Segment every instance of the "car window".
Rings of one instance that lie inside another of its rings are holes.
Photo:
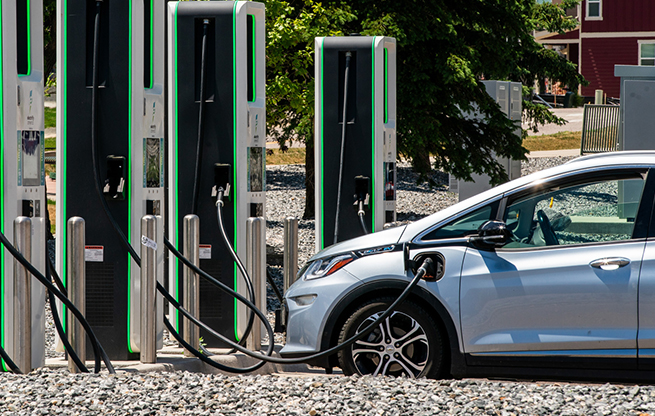
[[[489,220],[496,209],[497,203],[494,203],[473,211],[457,218],[429,233],[422,238],[423,241],[428,240],[434,240],[439,239],[464,237],[472,234],[476,234],[480,225]]]
[[[639,203],[644,185],[644,180],[640,178],[611,180],[583,184],[561,189],[554,189],[513,202],[505,210],[504,220],[513,234],[512,239],[504,248],[522,248],[591,243],[626,240],[632,238]]]

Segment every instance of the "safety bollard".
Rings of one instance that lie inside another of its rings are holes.
[[[199,266],[199,216],[190,214],[184,217],[183,222],[183,255],[194,265]],[[199,318],[199,276],[189,268],[185,266],[183,269],[183,307],[187,309],[195,318]],[[200,346],[199,339],[199,331],[197,326],[188,319],[184,318],[182,327],[184,340],[193,348],[198,350]],[[184,355],[187,357],[196,357],[185,349]]]
[[[264,248],[263,240],[265,235],[264,226],[265,222],[263,218],[259,217],[252,217],[247,219],[246,224],[246,268],[251,277],[255,296],[255,306],[266,314],[266,295],[265,274],[262,273],[263,268]],[[255,319],[252,331],[247,341],[247,347],[252,350],[257,351],[261,350],[262,332],[262,324],[259,319]]]
[[[85,263],[85,220],[80,217],[71,217],[67,223],[67,268],[66,282],[68,282],[68,296],[71,301],[84,316],[86,314],[85,307],[85,278],[86,274]],[[83,363],[86,359],[86,334],[82,325],[69,310],[67,312],[66,321],[68,340],[71,346]],[[68,361],[68,368],[71,373],[81,372],[69,356]]]
[[[24,374],[31,372],[31,273],[14,258],[14,313],[13,325],[14,341],[13,345],[14,351],[14,362]],[[28,262],[31,261],[31,220],[27,217],[17,217],[14,221],[14,246],[25,258]]]
[[[140,277],[141,289],[141,300],[140,298],[141,312],[140,345],[140,363],[156,363],[157,358],[156,353],[156,315],[157,311],[156,304],[156,280],[157,258],[157,245],[156,241],[157,229],[157,220],[155,216],[151,215],[145,215],[141,221],[141,273]]]
[[[287,217],[284,221],[284,240],[283,263],[283,289],[285,293],[294,282],[295,282],[298,269],[298,219],[293,217]]]

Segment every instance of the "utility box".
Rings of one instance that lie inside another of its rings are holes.
[[[367,230],[373,232],[382,230],[385,224],[396,220],[396,39],[387,37],[347,36],[343,37],[319,37],[315,39],[315,139],[314,143],[315,159],[315,230],[317,251],[338,242],[363,235],[364,231],[360,222],[355,194],[367,200],[363,222]],[[346,89],[346,72],[348,76]]]
[[[522,98],[522,84],[518,82],[498,81],[491,80],[482,82],[485,86],[487,92],[498,104],[502,112],[515,122],[516,126],[516,135],[521,136]],[[484,174],[472,174],[472,181],[464,181],[456,178],[451,174],[449,179],[450,191],[459,193],[459,200],[461,201],[492,188],[489,176]],[[521,161],[503,157],[496,160],[505,168],[510,181],[521,176]],[[473,117],[480,117],[478,114]]]
[[[620,77],[621,88],[620,97],[620,116],[618,138],[618,150],[655,150],[655,140],[652,136],[653,129],[655,129],[655,119],[652,115],[655,111],[655,66],[615,65],[615,76]]]
[[[32,226],[31,247],[31,263],[41,272],[45,272],[45,240],[47,205],[46,199],[44,154],[45,148],[44,124],[43,21],[43,5],[41,0],[2,0],[0,12],[2,25],[0,42],[2,46],[1,83],[2,110],[0,114],[2,129],[0,136],[1,162],[0,215],[2,223],[2,231],[9,240],[13,241],[13,224],[16,217],[21,216],[30,217]],[[11,359],[15,356],[14,341],[14,259],[4,247],[0,256],[1,295],[0,300],[0,343]],[[32,277],[31,292],[31,368],[37,368],[45,365],[45,288]],[[8,367],[3,360],[2,369],[6,371]],[[25,372],[31,369],[20,368]]]
[[[621,79],[618,142],[618,150],[630,151],[639,150],[655,150],[655,140],[652,133],[655,128],[655,119],[652,115],[655,111],[655,67],[645,66],[615,65],[615,75]],[[633,221],[637,213],[637,206],[634,202],[639,201],[642,191],[642,184],[638,181],[621,181],[618,188],[619,208],[618,216]]]
[[[222,238],[217,220],[216,190],[229,181],[230,189],[222,210],[226,234],[241,258],[246,259],[246,222],[249,217],[265,217],[265,146],[266,142],[265,73],[265,9],[263,4],[249,1],[173,2],[168,4],[168,62],[169,196],[168,238],[180,250],[183,245],[183,218],[190,213],[200,217],[200,268],[243,295],[247,294],[244,278],[238,270]],[[200,282],[199,319],[218,332],[235,341],[243,336],[247,323],[248,311],[242,304],[201,277]],[[169,286],[178,302],[183,298],[182,263],[169,255]],[[202,329],[200,333],[207,346],[224,346],[219,341]],[[265,241],[261,240],[262,254],[260,275],[265,277]],[[172,311],[178,331],[182,328],[182,316]]]
[[[66,254],[67,234],[66,223],[72,216],[80,216],[86,220],[86,317],[111,360],[138,359],[140,340],[140,274],[138,266],[130,257],[125,243],[115,230],[117,226],[136,253],[140,253],[141,237],[140,226],[141,218],[148,213],[160,217],[158,229],[163,230],[164,173],[164,104],[163,100],[164,30],[164,6],[163,2],[125,1],[84,1],[58,0],[57,131],[57,174],[58,196],[57,269],[65,282],[67,270]],[[159,271],[163,274],[163,240],[158,245]],[[97,65],[97,89],[94,102],[94,61]],[[162,324],[158,322],[158,338],[161,347]],[[91,357],[93,349],[87,348],[87,357]]]

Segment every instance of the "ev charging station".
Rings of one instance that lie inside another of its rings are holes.
[[[244,258],[246,247],[246,220],[250,217],[265,217],[265,21],[264,4],[248,1],[221,1],[217,2],[169,2],[168,7],[168,62],[169,194],[168,239],[179,249],[183,244],[183,218],[190,213],[200,218],[200,268],[240,293],[246,295],[244,277],[238,271],[222,239],[217,221],[216,190],[230,186],[222,208],[226,234],[240,257]],[[230,339],[239,340],[245,332],[248,310],[232,298],[201,278],[199,296],[200,320]],[[169,260],[169,289],[179,302],[182,298],[182,263],[172,256]],[[218,346],[222,343],[201,330],[200,334],[208,346]],[[265,242],[262,238],[259,273],[265,273]],[[172,310],[178,332],[182,329],[182,316]],[[265,292],[254,294],[265,299]]]
[[[348,36],[344,37],[319,37],[315,39],[315,155],[316,251],[338,242],[359,236],[368,231],[373,232],[382,230],[385,224],[396,220],[396,40],[389,37]]]
[[[501,111],[511,120],[516,124],[515,134],[521,136],[522,98],[522,84],[518,82],[487,80],[482,82],[485,86],[487,92],[496,102],[500,107]],[[472,174],[472,181],[464,181],[450,175],[449,179],[450,191],[459,193],[459,201],[462,201],[470,197],[492,188],[489,176],[484,174]],[[508,158],[502,158],[498,157],[497,161],[504,167],[510,181],[521,177],[521,161]],[[478,114],[473,117],[479,117]]]
[[[141,244],[140,218],[148,214],[158,216],[157,267],[159,276],[163,276],[164,146],[164,3],[160,1],[131,0],[127,1],[84,1],[58,0],[58,58],[57,169],[59,202],[57,206],[58,229],[56,242],[57,269],[66,286],[67,220],[76,215],[86,220],[85,266],[86,270],[86,317],[110,358],[118,360],[137,359],[140,341],[140,300],[139,268],[130,257],[126,246],[115,230],[117,225],[137,253]],[[158,321],[157,339],[160,346],[163,325]]]
[[[29,217],[32,225],[31,248],[31,263],[41,271],[45,270],[45,217],[47,210],[45,186],[44,138],[43,9],[42,0],[2,0],[0,12],[2,25],[0,47],[2,52],[1,75],[0,147],[2,151],[2,166],[0,170],[0,211],[2,232],[13,241],[14,220],[19,216]],[[1,280],[0,315],[1,345],[10,357],[15,357],[14,339],[17,330],[14,326],[14,304],[17,300],[14,291],[14,259],[3,247],[0,256],[0,276]],[[45,365],[45,288],[32,278],[31,291],[31,367],[36,368]],[[3,361],[3,370],[8,369]]]

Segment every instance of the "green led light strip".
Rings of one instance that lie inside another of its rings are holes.
[[[370,209],[372,221],[371,233],[375,233],[375,226],[376,222],[375,213],[375,198],[376,188],[375,183],[376,161],[376,154],[375,150],[376,140],[376,119],[375,121],[376,111],[375,93],[376,75],[375,71],[376,63],[375,43],[376,37],[374,36],[372,40],[372,58],[371,62],[372,66],[372,130],[371,143],[372,149],[371,184],[371,192]]]
[[[252,82],[253,90],[252,97],[249,97],[249,101],[252,102],[256,101],[257,94],[256,93],[256,39],[255,35],[256,35],[255,23],[256,23],[254,15],[247,15],[247,19],[252,19]]]
[[[31,9],[30,0],[26,0],[26,7],[27,9],[26,13],[27,19],[26,17],[27,23],[27,74],[18,74],[19,77],[23,76],[27,76],[31,75],[31,30]]]
[[[384,123],[388,123],[388,107],[389,109],[388,100],[388,49],[384,47],[384,113],[385,111],[384,118]]]
[[[132,2],[129,2],[128,24],[129,28],[128,41],[128,69],[129,76],[128,79],[128,153],[129,157],[128,161],[128,174],[126,179],[127,189],[127,221],[128,229],[127,233],[129,244],[133,247],[132,225],[131,221],[132,215],[131,191],[132,165],[131,161],[132,155],[132,125],[133,121],[132,117],[133,71],[133,57],[132,53],[133,31],[133,13]],[[131,347],[131,321],[133,313],[131,305],[132,293],[132,262],[131,255],[127,252],[127,338],[127,348],[130,353],[134,353]]]
[[[235,252],[237,247],[237,204],[237,174],[236,170],[237,166],[236,148],[237,142],[237,99],[236,95],[237,91],[236,76],[237,72],[236,61],[236,42],[237,32],[236,34],[237,18],[236,9],[239,2],[235,0],[233,8],[233,37],[232,41],[233,51],[233,129],[233,172],[234,192],[233,196],[234,240]],[[238,333],[237,316],[237,307],[238,303],[236,298],[234,298],[234,328],[235,338],[238,342],[240,338]],[[237,291],[237,268],[234,266],[234,290]],[[253,64],[253,74],[254,72],[254,61]]]
[[[175,117],[174,144],[173,150],[174,154],[174,163],[175,173],[173,179],[174,183],[171,184],[172,188],[177,190],[178,186],[179,171],[178,154],[179,125],[178,116],[178,73],[177,71],[178,65],[177,61],[178,57],[178,14],[179,2],[175,4],[173,33],[174,43],[173,61],[174,69],[173,68]],[[178,217],[179,209],[179,195],[176,191],[173,217],[174,221],[175,243],[175,247],[179,247],[179,221]],[[179,289],[179,260],[175,257],[173,258],[175,265],[175,297],[176,301],[180,302]],[[179,312],[176,308],[174,309],[176,329],[180,331]]]
[[[320,52],[320,75],[319,79],[320,87],[320,112],[321,116],[320,120],[319,131],[320,153],[321,157],[321,180],[319,184],[321,199],[321,212],[322,210],[320,229],[319,242],[321,250],[325,248],[324,242],[325,226],[325,212],[324,203],[325,199],[324,194],[324,168],[325,164],[324,159],[324,45],[325,37],[323,37],[321,41]]]
[[[61,139],[62,145],[63,168],[62,183],[63,194],[62,213],[64,224],[60,225],[62,237],[62,255],[61,259],[62,265],[61,279],[64,287],[67,287],[67,227],[65,224],[67,217],[67,133],[66,125],[67,117],[67,45],[67,0],[62,0],[62,20],[63,24],[62,37],[62,69],[63,77],[59,86],[63,92],[63,113],[62,118],[63,122],[61,127],[62,131],[62,135]],[[62,304],[62,326],[66,332],[66,324],[67,314],[65,305]]]
[[[149,69],[150,75],[150,85],[146,86],[147,89],[152,89],[154,85],[154,6],[154,0],[150,0],[150,43],[149,47],[150,55],[150,65]]]
[[[5,309],[5,277],[6,273],[5,266],[5,250],[1,250],[0,257],[0,307],[2,308],[0,325],[1,329],[0,334],[0,343],[3,349],[5,348],[5,333],[6,327],[5,322],[6,318]],[[4,71],[3,60],[0,58],[0,147],[2,154],[2,161],[5,160],[4,155],[5,151],[4,140]],[[4,234],[5,230],[5,224],[4,199],[5,194],[4,185],[4,162],[0,168],[0,229]],[[3,40],[4,42],[2,19],[3,16],[2,3],[0,3],[0,57],[3,57]],[[4,371],[9,371],[4,360],[0,360]]]

